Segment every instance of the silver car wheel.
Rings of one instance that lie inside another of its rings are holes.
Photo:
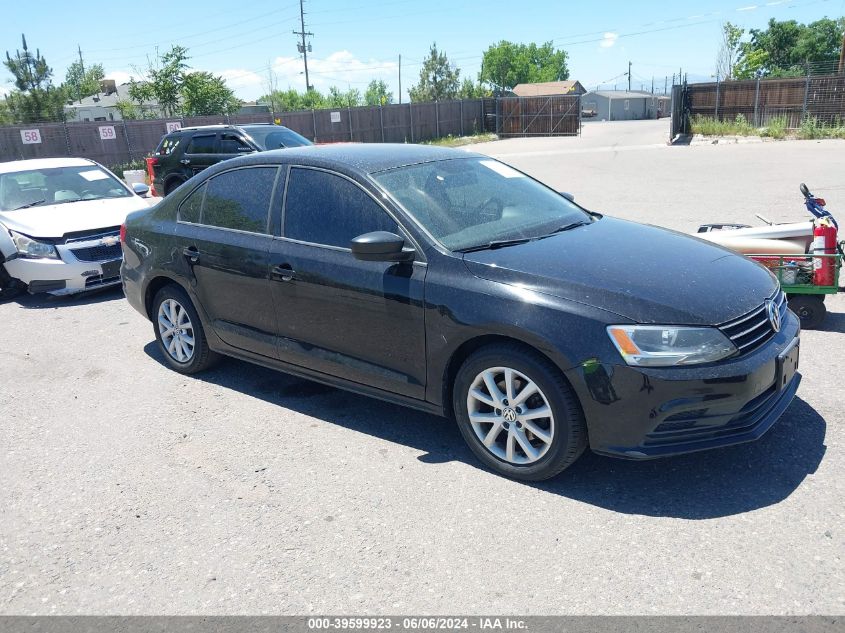
[[[535,382],[517,370],[506,367],[492,367],[483,371],[476,376],[468,391],[466,404],[469,419],[476,436],[487,450],[500,459],[515,465],[525,465],[538,461],[548,452],[554,438],[555,427],[553,414],[548,400]]]
[[[188,363],[193,358],[195,346],[194,331],[193,325],[185,308],[177,301],[173,299],[166,299],[159,306],[157,318],[159,332],[163,346],[171,357],[179,363]]]

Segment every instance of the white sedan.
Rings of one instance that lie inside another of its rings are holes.
[[[0,288],[18,287],[33,293],[44,292],[57,295],[74,293],[120,283],[121,246],[119,240],[119,230],[128,213],[150,206],[143,197],[150,189],[144,184],[136,184],[131,188],[98,163],[82,158],[50,158],[0,163]]]

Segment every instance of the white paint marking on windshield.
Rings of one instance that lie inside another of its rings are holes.
[[[494,160],[481,160],[479,163],[500,175],[506,178],[521,178],[526,176],[509,166]]]
[[[81,171],[80,174],[81,176],[88,181],[94,181],[106,179],[110,178],[105,172],[98,170]]]

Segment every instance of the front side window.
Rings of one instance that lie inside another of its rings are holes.
[[[215,134],[211,134],[209,135],[195,135],[191,140],[186,150],[186,153],[191,154],[213,153],[215,150]]]
[[[228,171],[213,177],[207,182],[200,222],[205,225],[229,229],[259,233],[268,233],[268,222],[271,200],[278,170],[276,167],[253,167]]]
[[[286,196],[284,220],[284,237],[306,242],[348,248],[352,239],[366,233],[377,231],[399,232],[399,225],[368,194],[355,184],[340,176],[314,169],[292,168]]]
[[[590,216],[561,195],[513,168],[492,159],[468,157],[417,164],[374,173],[373,178],[421,224],[439,242],[450,250],[463,250],[498,240],[531,239],[545,236],[571,224],[590,221]]]

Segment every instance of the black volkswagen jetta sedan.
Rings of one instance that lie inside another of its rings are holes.
[[[514,479],[539,480],[554,476],[576,460],[586,447],[603,454],[640,460],[753,441],[766,432],[786,409],[798,387],[799,324],[772,275],[764,267],[699,239],[586,211],[565,196],[499,161],[462,151],[411,145],[349,145],[264,152],[212,166],[154,208],[130,214],[123,231],[123,285],[129,302],[153,322],[156,339],[167,364],[185,375],[204,370],[222,354],[454,419],[473,452],[486,465]]]

